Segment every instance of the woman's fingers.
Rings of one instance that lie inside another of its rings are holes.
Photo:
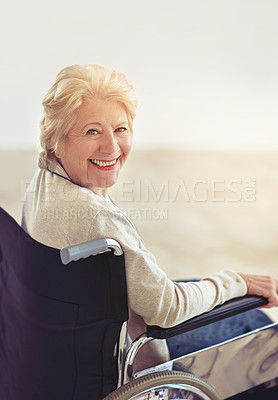
[[[254,295],[262,296],[268,299],[268,304],[263,307],[268,308],[278,306],[278,280],[269,276],[259,275],[254,275],[239,273],[239,275],[243,278],[246,283],[247,287],[247,294]]]

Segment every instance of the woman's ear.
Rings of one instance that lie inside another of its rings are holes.
[[[60,141],[57,145],[56,150],[54,152],[55,156],[57,159],[61,159],[63,151],[63,145]]]
[[[55,151],[54,152],[55,156],[57,159],[61,159],[61,155],[58,149]]]

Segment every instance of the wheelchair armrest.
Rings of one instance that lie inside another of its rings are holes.
[[[167,328],[161,328],[157,326],[147,326],[147,337],[152,337],[156,339],[166,339],[180,334],[209,324],[238,314],[267,304],[268,302],[267,298],[256,296],[246,295],[246,296],[233,299],[228,301],[221,305],[217,306],[210,311],[197,316],[190,319],[180,324],[173,327]]]

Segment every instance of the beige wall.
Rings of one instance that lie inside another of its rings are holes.
[[[123,71],[134,84],[138,93],[139,107],[135,127],[135,143],[137,147],[208,148],[278,148],[277,122],[278,88],[277,72],[278,68],[278,2],[274,0],[143,0],[82,0],[78,2],[50,0],[46,2],[31,0],[14,0],[5,4],[1,11],[1,59],[0,90],[1,114],[0,147],[33,148],[38,144],[39,121],[41,114],[40,101],[59,70],[68,64],[89,62],[102,64]]]

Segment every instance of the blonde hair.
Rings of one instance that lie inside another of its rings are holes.
[[[40,142],[43,151],[39,154],[38,164],[40,168],[45,169],[56,159],[55,152],[58,146],[65,137],[75,121],[76,115],[76,111],[86,99],[91,98],[103,99],[121,102],[126,109],[129,123],[131,131],[137,105],[137,100],[133,86],[128,83],[124,74],[103,67],[98,65],[89,64],[87,65],[75,65],[67,67],[59,72],[54,83],[45,96],[42,103],[44,110],[40,125],[41,129]]]

